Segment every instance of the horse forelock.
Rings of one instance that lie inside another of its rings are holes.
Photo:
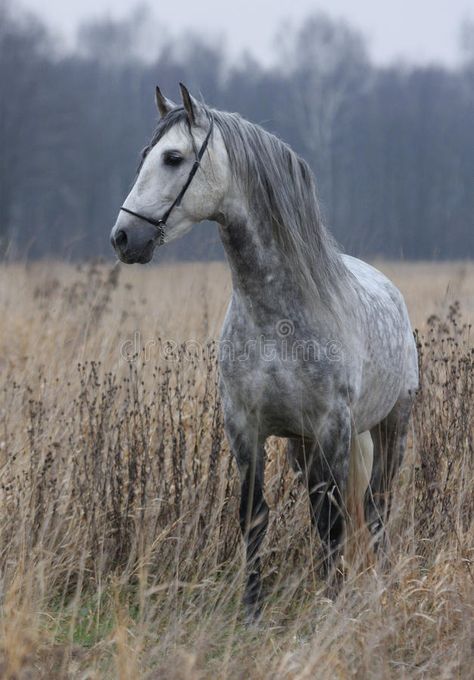
[[[183,125],[188,122],[187,114],[184,107],[178,107],[173,109],[165,116],[158,121],[157,125],[150,141],[142,151],[137,172],[139,172],[148,153],[171,129],[180,124]]]

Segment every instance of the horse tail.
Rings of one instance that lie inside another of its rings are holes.
[[[367,568],[374,562],[371,547],[371,536],[365,520],[364,501],[366,491],[370,483],[373,461],[373,442],[369,430],[359,434],[352,437],[351,446],[346,498],[347,521],[346,526],[346,543],[344,555],[347,566],[359,569]]]

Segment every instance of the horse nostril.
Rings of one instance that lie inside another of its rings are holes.
[[[121,250],[125,249],[128,241],[126,232],[122,229],[120,229],[115,236],[114,241],[115,241],[115,245]]]

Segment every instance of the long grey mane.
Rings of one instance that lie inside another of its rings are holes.
[[[259,126],[244,119],[238,114],[206,109],[208,115],[212,116],[222,135],[229,157],[231,170],[248,198],[250,208],[257,222],[271,224],[276,242],[290,262],[293,275],[310,294],[324,303],[329,303],[342,282],[347,279],[348,273],[334,240],[325,227],[321,218],[314,175],[305,160],[301,158],[285,143]],[[186,112],[181,107],[171,111],[158,125],[150,146],[155,144],[173,126],[186,121]]]

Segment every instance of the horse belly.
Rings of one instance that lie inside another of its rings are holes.
[[[395,335],[388,335],[383,338],[378,336],[376,340],[369,338],[369,343],[362,366],[361,382],[357,397],[354,401],[352,408],[355,426],[358,432],[366,431],[383,420],[390,412],[400,397],[416,389],[418,380],[417,375],[417,357],[415,344],[410,327],[403,324],[399,333]]]
[[[352,405],[352,411],[355,428],[357,432],[365,432],[383,420],[393,408],[401,392],[401,382],[399,377],[389,374],[382,374],[378,373],[372,380],[370,375],[366,377],[364,388],[358,398]]]
[[[343,256],[344,262],[355,278],[358,304],[354,308],[354,325],[357,329],[358,341],[352,349],[352,353],[358,357],[359,370],[358,387],[352,406],[353,415],[357,431],[361,432],[371,428],[385,418],[402,394],[416,389],[418,382],[417,353],[407,309],[402,295],[390,280],[378,270],[364,262],[349,256]]]

